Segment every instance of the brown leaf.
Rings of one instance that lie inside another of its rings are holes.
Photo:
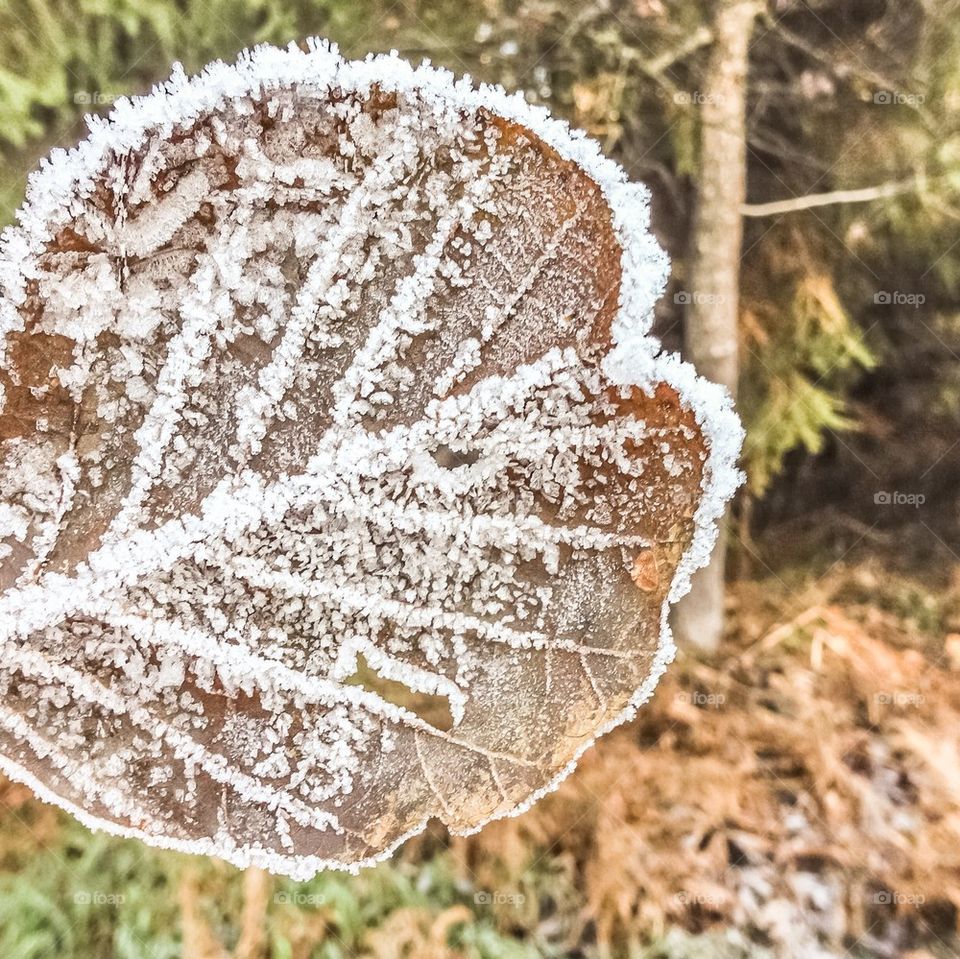
[[[36,194],[5,251],[6,405],[0,416],[2,499],[7,527],[0,606],[7,659],[1,675],[0,744],[4,768],[91,822],[161,843],[296,875],[372,861],[434,817],[463,832],[515,810],[555,782],[601,728],[621,719],[660,666],[662,608],[694,531],[709,444],[690,405],[668,381],[629,388],[611,381],[605,367],[624,300],[622,262],[658,274],[652,253],[626,252],[601,184],[541,135],[428,72],[395,79],[396,61],[349,66],[322,49],[309,54],[269,52],[121,112],[105,151],[67,185],[70,201],[54,208]],[[417,695],[448,701],[449,710],[416,711]],[[575,156],[580,148],[550,127],[554,141]],[[295,84],[296,69],[316,78]]]

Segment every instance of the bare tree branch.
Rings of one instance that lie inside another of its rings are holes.
[[[919,177],[914,177],[907,180],[895,181],[859,189],[840,190],[791,198],[759,204],[743,204],[740,208],[741,215],[749,217],[759,217],[780,215],[823,206],[852,203],[868,202],[916,191],[924,181]]]
[[[692,53],[710,44],[713,40],[713,34],[711,30],[702,24],[680,44],[641,64],[643,71],[652,77],[660,77],[671,67],[676,63],[686,58]]]

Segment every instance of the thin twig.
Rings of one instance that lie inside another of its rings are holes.
[[[649,60],[641,62],[641,68],[650,77],[660,77],[671,67],[678,62],[686,58],[692,53],[710,44],[714,38],[711,30],[702,24],[678,45]]]
[[[923,182],[921,178],[915,177],[902,181],[896,181],[865,188],[833,191],[819,194],[813,194],[760,204],[745,204],[741,206],[742,216],[757,217],[779,215],[823,206],[852,203],[868,202],[916,191]]]
[[[234,959],[260,959],[265,954],[266,938],[266,928],[265,923],[268,903],[272,882],[271,878],[264,870],[254,867],[250,867],[245,870],[243,877],[243,906],[241,916],[241,932],[234,951]]]
[[[178,890],[178,900],[180,908],[183,959],[227,959],[226,950],[218,943],[209,926],[201,914],[199,906],[200,900],[199,882],[196,872],[191,868],[187,868],[181,878]]]

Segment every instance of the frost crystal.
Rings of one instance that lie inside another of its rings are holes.
[[[559,781],[596,736],[623,720],[648,696],[673,653],[665,613],[710,551],[715,521],[736,485],[740,429],[725,397],[648,338],[648,318],[665,280],[667,261],[648,231],[647,196],[590,142],[517,98],[387,56],[349,64],[325,43],[305,50],[262,48],[189,81],[180,71],[148,97],[121,102],[75,151],[55,153],[33,177],[18,226],[5,231],[0,252],[0,644],[0,767],[93,826],[300,877],[375,861],[434,816],[461,833],[524,808]],[[443,703],[449,723],[416,706],[418,697]],[[397,704],[386,695],[390,683],[410,694]]]

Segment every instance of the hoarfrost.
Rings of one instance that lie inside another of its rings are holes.
[[[0,425],[0,767],[93,826],[304,878],[325,867],[354,868],[382,857],[434,815],[460,833],[523,809],[567,774],[584,749],[646,699],[673,653],[665,613],[710,551],[716,520],[736,485],[740,430],[726,398],[648,337],[649,314],[665,280],[667,261],[648,231],[647,196],[586,139],[516,97],[389,56],[345,63],[329,45],[311,41],[307,50],[262,48],[189,81],[180,71],[148,97],[121,102],[74,152],[56,152],[32,178],[19,225],[4,232],[0,254],[0,332],[3,338]],[[448,725],[417,703],[431,698],[446,706]],[[388,697],[391,682],[410,695]]]

